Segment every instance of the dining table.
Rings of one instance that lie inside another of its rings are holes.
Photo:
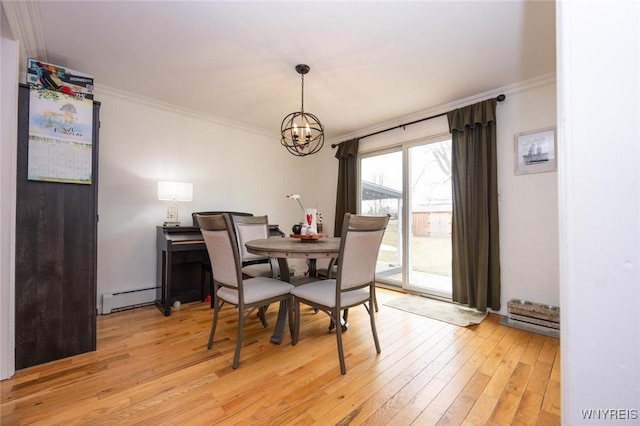
[[[308,260],[309,270],[306,282],[317,280],[316,271],[316,260],[338,258],[340,246],[340,237],[308,238],[300,238],[292,237],[274,238],[252,240],[245,243],[247,251],[254,254],[277,259],[280,271],[280,279],[295,284],[300,282],[292,278],[287,259],[303,259]],[[273,343],[277,344],[281,343],[289,307],[290,300],[283,300],[280,305],[275,328],[270,340]]]

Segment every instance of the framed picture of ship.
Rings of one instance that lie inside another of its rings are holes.
[[[556,128],[548,128],[514,134],[514,155],[515,175],[556,171],[557,169]]]

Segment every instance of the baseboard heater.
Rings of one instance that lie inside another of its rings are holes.
[[[156,298],[156,287],[149,288],[102,294],[102,314],[108,314],[153,304]]]
[[[508,314],[503,323],[507,325],[555,337],[559,337],[560,327],[560,312],[558,307],[519,299],[510,299],[507,304]]]

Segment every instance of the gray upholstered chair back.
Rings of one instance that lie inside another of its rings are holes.
[[[366,286],[374,281],[376,265],[379,250],[385,230],[389,220],[389,216],[361,216],[346,214],[344,222],[341,241],[340,261],[336,278],[340,290],[345,291]]]
[[[237,288],[241,277],[239,273],[240,265],[238,255],[237,243],[235,239],[233,228],[229,215],[225,213],[220,215],[197,215],[196,217],[204,239],[214,273],[214,279],[222,285]]]
[[[232,218],[237,238],[237,242],[240,252],[242,261],[258,260],[266,258],[253,254],[247,251],[245,243],[252,240],[269,238],[270,233],[269,230],[268,216],[248,216],[246,215],[238,216],[233,215]]]

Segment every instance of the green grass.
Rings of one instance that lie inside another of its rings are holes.
[[[451,235],[445,236],[412,236],[412,259],[411,263],[414,270],[420,272],[431,273],[440,275],[451,276]],[[382,244],[393,247],[397,247],[398,235],[397,221],[390,221],[389,225],[383,238]],[[381,250],[378,260],[391,263],[398,263],[396,252]]]

